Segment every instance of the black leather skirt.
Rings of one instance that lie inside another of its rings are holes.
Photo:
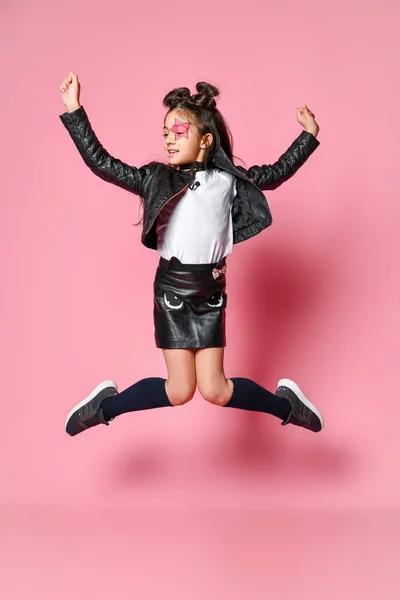
[[[154,316],[155,338],[156,347],[165,349],[170,348],[191,348],[222,347],[226,346],[225,323],[225,313],[227,301],[226,290],[226,256],[217,263],[205,264],[182,264],[175,255],[169,261],[161,257],[156,272],[154,283]]]

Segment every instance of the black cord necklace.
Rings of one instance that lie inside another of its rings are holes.
[[[195,171],[206,170],[205,164],[206,163],[197,161],[187,163],[178,165],[180,171],[185,170],[194,172]]]

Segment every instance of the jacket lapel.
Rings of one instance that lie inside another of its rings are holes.
[[[211,162],[217,167],[223,169],[240,178],[249,183],[252,183],[250,179],[244,174],[239,170],[237,169],[233,163],[229,158],[225,152],[222,147],[218,146],[218,147]]]

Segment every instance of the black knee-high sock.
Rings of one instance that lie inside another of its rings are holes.
[[[165,383],[166,379],[158,377],[150,377],[139,381],[116,395],[106,398],[101,405],[105,419],[109,421],[119,415],[131,411],[143,410],[167,406],[173,406],[169,400],[165,390]]]
[[[231,379],[233,383],[233,393],[228,403],[223,406],[227,407],[238,408],[253,411],[259,411],[271,414],[285,421],[291,411],[291,406],[289,401],[270,392],[252,380],[246,378],[238,377]]]

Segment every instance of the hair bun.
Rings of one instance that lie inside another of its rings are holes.
[[[180,104],[187,102],[190,97],[190,92],[189,88],[185,87],[181,87],[179,88],[175,88],[164,97],[163,102],[164,105],[171,109],[176,108]]]
[[[170,109],[174,109],[179,105],[185,104],[197,106],[197,107],[211,110],[216,108],[216,102],[214,98],[215,96],[219,96],[219,90],[214,86],[205,82],[198,82],[196,85],[197,94],[190,95],[190,90],[186,87],[175,88],[164,97],[163,104]]]
[[[212,109],[216,108],[216,102],[214,98],[215,96],[219,96],[219,90],[214,86],[206,82],[198,82],[196,85],[197,94],[193,94],[190,98],[190,102],[204,108],[212,110]]]

